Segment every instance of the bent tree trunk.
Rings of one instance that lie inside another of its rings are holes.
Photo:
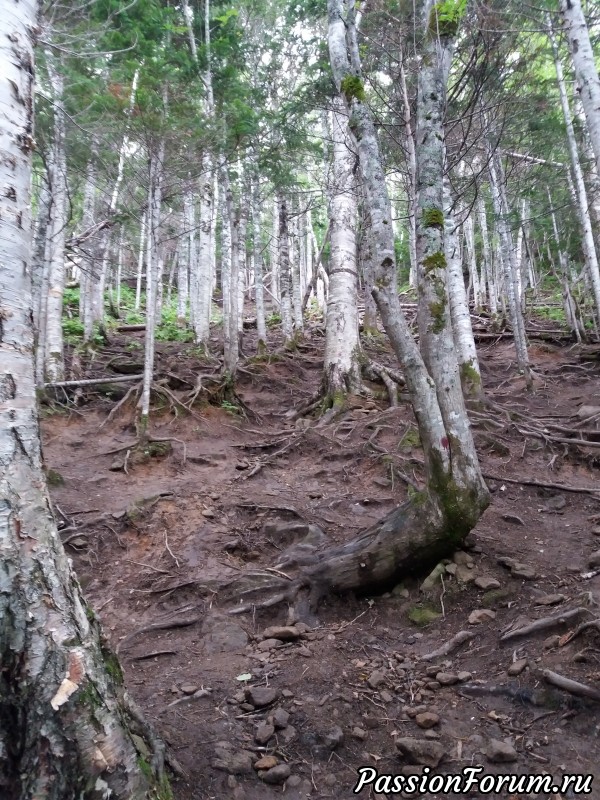
[[[425,458],[426,488],[352,541],[321,553],[317,564],[304,568],[296,586],[309,583],[318,596],[321,591],[376,587],[416,567],[423,567],[457,547],[476,523],[490,499],[481,474],[460,387],[460,378],[452,341],[445,274],[443,194],[444,148],[443,123],[450,52],[465,3],[444,3],[445,16],[450,5],[455,12],[452,24],[437,19],[437,7],[425,4],[424,46],[426,51],[420,78],[416,145],[418,174],[417,229],[421,340],[425,339],[425,359],[420,353],[399,304],[391,213],[378,139],[361,77],[359,52],[354,21],[354,4],[345,0],[328,0],[330,60],[336,85],[344,99],[350,116],[349,125],[357,140],[363,184],[371,218],[374,248],[375,298],[393,348],[402,364],[418,425]]]
[[[154,764],[144,771],[129,728],[136,716],[124,693],[119,665],[102,640],[100,628],[82,599],[79,586],[63,550],[50,509],[42,465],[35,399],[31,288],[30,191],[33,91],[33,44],[37,7],[35,0],[9,0],[10,12],[0,16],[0,72],[7,78],[0,83],[0,114],[5,121],[0,130],[0,184],[8,189],[0,198],[0,310],[3,321],[0,354],[0,664],[0,796],[17,800],[62,800],[73,797],[124,800],[149,797],[157,783],[152,776],[162,774],[162,754],[158,751]]]

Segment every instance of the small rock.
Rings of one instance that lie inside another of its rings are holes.
[[[392,589],[392,596],[401,598],[405,599],[409,597],[409,590],[400,584]]]
[[[500,588],[501,584],[497,579],[489,575],[485,574],[476,577],[474,581],[475,586],[485,591]]]
[[[460,682],[464,682],[468,681],[472,679],[472,673],[468,671],[460,671],[456,674]]]
[[[588,564],[590,568],[595,568],[600,566],[600,550],[598,550],[593,552],[590,556],[588,560]]]
[[[216,757],[212,762],[212,766],[216,769],[222,770],[234,775],[250,774],[252,772],[253,754],[245,750],[237,751],[230,750],[222,747],[215,748]]]
[[[284,698],[289,699],[294,697],[294,693],[290,690],[286,688],[287,689],[283,689],[281,693]]]
[[[421,728],[426,730],[438,725],[440,721],[440,717],[436,713],[432,712],[424,712],[426,713],[419,714],[415,717],[415,721],[417,725]]]
[[[379,670],[374,670],[369,676],[367,682],[370,688],[377,689],[381,683],[385,680],[385,673]]]
[[[354,727],[352,731],[352,736],[357,739],[361,741],[364,741],[367,737],[367,732],[359,727]]]
[[[593,526],[591,530],[591,533],[596,536],[600,536],[600,525],[595,525],[597,526]]]
[[[488,760],[493,763],[511,763],[518,760],[518,755],[515,749],[511,744],[495,739],[491,739],[488,743],[486,750],[486,756]]]
[[[199,687],[193,684],[185,684],[181,686],[181,692],[186,695],[192,695],[197,691]]]
[[[562,494],[558,494],[548,499],[544,507],[544,511],[560,511],[566,507],[567,503],[566,497]]]
[[[281,708],[277,708],[273,714],[272,717],[273,724],[276,729],[280,729],[285,728],[288,724],[290,718],[290,714],[286,710]]]
[[[291,773],[290,767],[286,764],[279,764],[263,772],[259,772],[259,776],[265,783],[273,785],[282,784],[290,777]]]
[[[468,620],[470,624],[480,624],[492,620],[496,617],[496,613],[490,609],[476,609],[469,615]]]
[[[278,691],[271,687],[251,687],[245,690],[246,699],[255,707],[260,708],[267,706],[274,702],[278,697]]]
[[[307,647],[303,645],[299,647],[298,647],[297,651],[296,651],[298,655],[308,658],[312,657],[312,651]]]
[[[426,705],[420,705],[415,707],[408,706],[404,706],[402,710],[409,718],[414,718],[420,713],[424,713],[428,710]]]
[[[280,731],[280,735],[286,744],[291,743],[295,739],[297,735],[297,731],[293,725],[288,725]]]
[[[254,770],[263,770],[270,769],[274,767],[279,763],[277,758],[272,755],[268,755],[262,757],[254,763]]]
[[[244,702],[240,704],[240,710],[241,710],[245,712],[251,712],[255,710],[255,707],[250,703]]]
[[[267,723],[263,723],[258,726],[255,732],[255,741],[260,745],[265,745],[274,734],[275,730],[274,725]]]
[[[528,665],[528,659],[523,658],[515,661],[511,663],[507,670],[507,674],[512,677],[520,675],[525,669]]]
[[[382,691],[381,691],[379,695],[381,700],[385,703],[390,703],[394,700],[392,696],[388,691],[384,690]]]
[[[282,641],[293,641],[299,638],[300,634],[299,630],[294,626],[272,626],[265,629],[262,633],[262,639],[276,639]]]
[[[337,783],[337,779],[335,775],[334,775],[330,773],[326,775],[325,775],[323,779],[323,783],[327,786],[332,787]]]
[[[507,513],[502,515],[502,519],[512,524],[521,525],[519,526],[524,526],[524,522],[519,516],[512,514]]]
[[[557,634],[553,634],[544,639],[543,644],[543,648],[547,650],[553,649],[559,646],[560,640],[561,637]]]
[[[470,567],[472,567],[474,563],[473,557],[469,554],[461,550],[454,552],[452,559],[454,564]]]
[[[291,775],[287,780],[286,784],[286,788],[295,788],[299,787],[302,782],[301,776],[296,775]]]
[[[453,576],[455,575],[458,567],[458,565],[454,563],[451,563],[446,565],[445,569],[446,573],[447,573]]]
[[[466,584],[474,581],[476,577],[476,574],[473,569],[467,566],[463,565],[457,565],[455,576],[459,583]]]
[[[533,568],[528,565],[518,562],[511,568],[511,573],[513,577],[521,578],[527,580],[533,580],[537,577],[537,573],[534,568]]]
[[[566,599],[565,595],[561,594],[547,594],[540,597],[536,600],[536,605],[551,606],[556,605],[562,603]]]
[[[459,679],[457,675],[453,673],[443,672],[438,672],[436,675],[436,680],[440,685],[444,686],[448,686],[453,685],[459,682]]]
[[[403,737],[396,740],[395,744],[402,756],[413,764],[424,765],[436,768],[442,760],[447,754],[446,750],[439,742],[426,739],[419,739],[407,737]]]
[[[257,648],[260,651],[266,651],[277,648],[277,647],[281,646],[281,641],[277,639],[269,638],[271,639],[266,639],[258,643]]]
[[[212,519],[215,517],[215,513],[212,509],[208,508],[209,509],[206,509],[201,512],[203,517],[210,519]]]
[[[334,726],[328,733],[323,736],[324,743],[329,749],[333,750],[343,743],[344,739],[344,734],[342,729],[338,726]]]

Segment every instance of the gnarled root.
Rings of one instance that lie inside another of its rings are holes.
[[[271,607],[285,601],[294,602],[302,589],[309,589],[309,609],[314,612],[325,595],[332,592],[379,590],[407,574],[422,570],[437,562],[457,548],[483,509],[479,507],[465,508],[462,525],[455,522],[451,525],[433,495],[423,492],[407,501],[384,518],[348,542],[321,550],[312,563],[298,568],[295,575],[282,578],[266,571],[247,574],[236,579],[225,587],[222,597],[246,601],[229,611],[236,614],[255,609]]]

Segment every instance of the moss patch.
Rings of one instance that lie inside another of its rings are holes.
[[[348,75],[341,82],[341,90],[349,104],[354,98],[360,102],[365,102],[365,93],[364,86],[361,80],[358,76]]]
[[[423,211],[423,223],[426,228],[438,227],[443,229],[444,225],[444,213],[439,209],[431,207],[433,208],[425,208]]]
[[[409,609],[408,616],[409,620],[415,625],[419,627],[425,627],[438,619],[442,614],[429,606],[419,605]]]
[[[58,471],[51,469],[46,469],[46,479],[48,486],[52,487],[63,486],[65,482],[63,477]]]
[[[447,265],[445,254],[440,251],[436,251],[436,252],[425,258],[423,262],[423,268],[426,274],[438,269],[445,269]]]

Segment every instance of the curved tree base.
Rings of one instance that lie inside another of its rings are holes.
[[[383,591],[404,577],[424,570],[458,549],[487,506],[488,501],[486,492],[477,492],[459,497],[460,490],[455,489],[448,492],[448,498],[444,504],[429,492],[417,493],[387,516],[346,543],[328,548],[303,559],[303,563],[294,574],[284,565],[285,573],[277,570],[278,576],[268,571],[250,573],[241,576],[222,588],[222,597],[240,604],[229,612],[235,614],[272,606],[285,601],[293,602],[302,590],[309,591],[309,610],[315,611],[323,597],[330,593]]]

